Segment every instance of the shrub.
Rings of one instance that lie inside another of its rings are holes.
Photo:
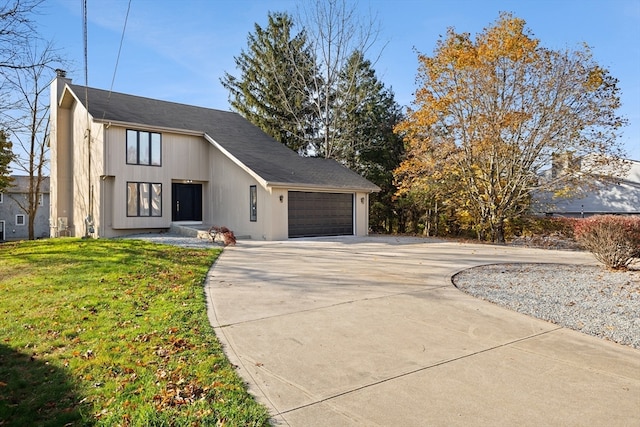
[[[580,220],[571,218],[557,217],[524,216],[518,219],[518,222],[514,221],[514,226],[513,235],[533,237],[534,236],[561,236],[568,239],[574,239],[574,234],[575,222]]]
[[[585,249],[590,251],[596,259],[604,264],[609,268],[615,270],[626,270],[634,259],[640,257],[640,217],[605,215],[599,215],[575,222],[574,232],[577,242]]]

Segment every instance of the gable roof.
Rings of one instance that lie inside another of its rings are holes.
[[[301,157],[297,153],[275,140],[237,113],[135,96],[76,85],[68,84],[80,102],[84,104],[85,90],[88,97],[89,111],[94,120],[142,125],[204,133],[240,162],[264,180],[269,186],[290,186],[352,190],[372,192],[380,191],[379,187],[333,160]]]
[[[7,188],[6,193],[28,193],[30,177],[25,175],[12,175],[13,180],[9,187]],[[40,192],[47,195],[50,191],[50,177],[43,177],[41,183]]]

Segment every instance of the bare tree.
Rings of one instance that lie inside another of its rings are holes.
[[[8,70],[24,69],[43,64],[33,64],[23,55],[24,47],[29,45],[35,33],[35,29],[31,16],[35,13],[38,6],[43,3],[43,0],[0,0],[0,73],[4,73]]]
[[[28,196],[24,199],[16,199],[18,206],[24,211],[28,218],[29,239],[35,239],[34,222],[39,205],[42,183],[47,174],[48,152],[47,138],[49,128],[48,115],[49,109],[48,96],[48,87],[54,73],[54,69],[63,62],[50,42],[40,49],[37,41],[26,47],[24,54],[25,63],[32,63],[31,67],[15,68],[5,74],[6,83],[11,92],[13,104],[11,110],[2,111],[2,122],[6,124],[16,148],[14,161],[17,170],[29,176]]]
[[[304,86],[312,89],[314,96],[312,101],[319,121],[317,128],[316,154],[328,158],[333,158],[338,154],[335,145],[340,126],[339,118],[349,116],[342,109],[354,106],[344,100],[354,97],[357,90],[358,74],[359,67],[353,63],[354,52],[359,52],[363,62],[367,54],[376,44],[379,33],[379,25],[374,17],[364,19],[357,13],[357,4],[343,0],[310,0],[298,10],[299,20],[304,27],[313,52],[316,63],[314,67],[319,72],[311,77],[311,81],[303,82]]]

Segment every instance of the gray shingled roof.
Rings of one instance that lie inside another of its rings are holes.
[[[17,193],[19,194],[28,192],[29,184],[29,176],[23,175],[11,175],[14,179],[11,184],[6,191],[8,193]],[[50,181],[49,177],[43,177],[40,190],[41,192],[46,194],[50,192]]]
[[[302,157],[266,134],[237,113],[199,107],[89,88],[88,93],[89,112],[95,119],[185,130],[205,133],[241,162],[270,184],[282,184],[294,186],[306,186],[367,191],[380,191],[378,187],[358,174],[332,160]],[[84,103],[85,97],[85,86],[69,85],[78,98]]]

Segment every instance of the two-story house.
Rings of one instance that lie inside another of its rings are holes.
[[[380,190],[377,186],[332,160],[302,157],[267,135],[237,113],[229,112],[111,92],[72,84],[63,71],[59,71],[51,86],[51,235],[59,235],[62,230],[73,236],[110,237],[169,229],[173,223],[198,223],[229,227],[236,235],[261,240],[278,240],[302,236],[367,235],[369,194]]]

